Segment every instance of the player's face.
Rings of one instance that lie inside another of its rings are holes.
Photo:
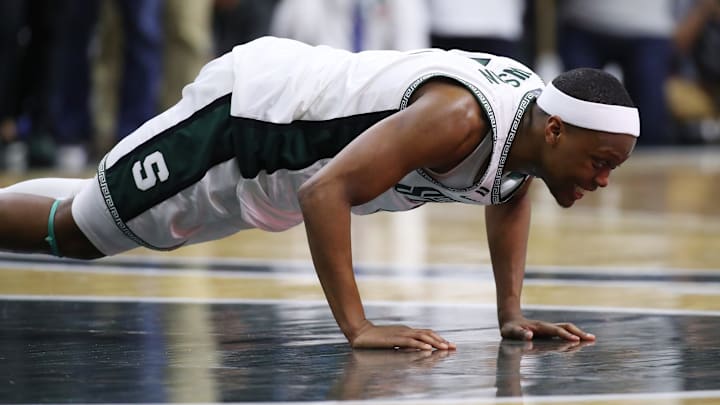
[[[624,162],[631,154],[636,142],[636,138],[630,135],[605,133],[564,125],[564,130],[551,141],[550,149],[545,159],[543,179],[557,202],[564,207],[570,207],[588,191],[594,191],[599,187],[606,187],[609,183],[610,172]]]

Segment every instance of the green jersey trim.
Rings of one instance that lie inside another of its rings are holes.
[[[504,199],[501,193],[501,189],[503,169],[508,157],[510,148],[516,135],[521,121],[534,99],[540,94],[541,90],[536,89],[527,92],[522,98],[518,106],[509,132],[507,137],[498,163],[498,167],[492,189],[491,200],[492,204],[500,204],[509,200],[515,193],[527,180],[528,176],[526,175],[516,188],[509,193]]]

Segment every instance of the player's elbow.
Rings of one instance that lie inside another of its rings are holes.
[[[302,184],[299,188],[297,194],[298,201],[301,209],[303,211],[310,209],[316,209],[326,203],[338,199],[337,194],[327,182],[313,178],[311,178]]]
[[[339,212],[338,210],[349,210],[353,203],[348,193],[347,187],[341,182],[330,178],[311,178],[302,184],[298,190],[297,196],[300,208],[305,218],[309,215],[318,214],[324,216]]]
[[[300,206],[303,210],[313,199],[316,199],[320,191],[319,190],[312,178],[302,183],[297,192],[297,198]]]

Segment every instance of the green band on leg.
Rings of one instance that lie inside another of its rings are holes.
[[[48,221],[48,236],[44,239],[50,246],[51,251],[54,256],[62,257],[60,254],[55,236],[55,231],[54,226],[55,216],[56,212],[61,200],[55,200],[52,205],[50,211]]]

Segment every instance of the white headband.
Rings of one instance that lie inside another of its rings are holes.
[[[586,101],[575,98],[557,89],[553,84],[549,82],[537,100],[537,105],[550,115],[556,115],[566,122],[579,127],[604,132],[627,134],[638,137],[640,133],[640,127],[639,114],[637,108],[604,104]]]

